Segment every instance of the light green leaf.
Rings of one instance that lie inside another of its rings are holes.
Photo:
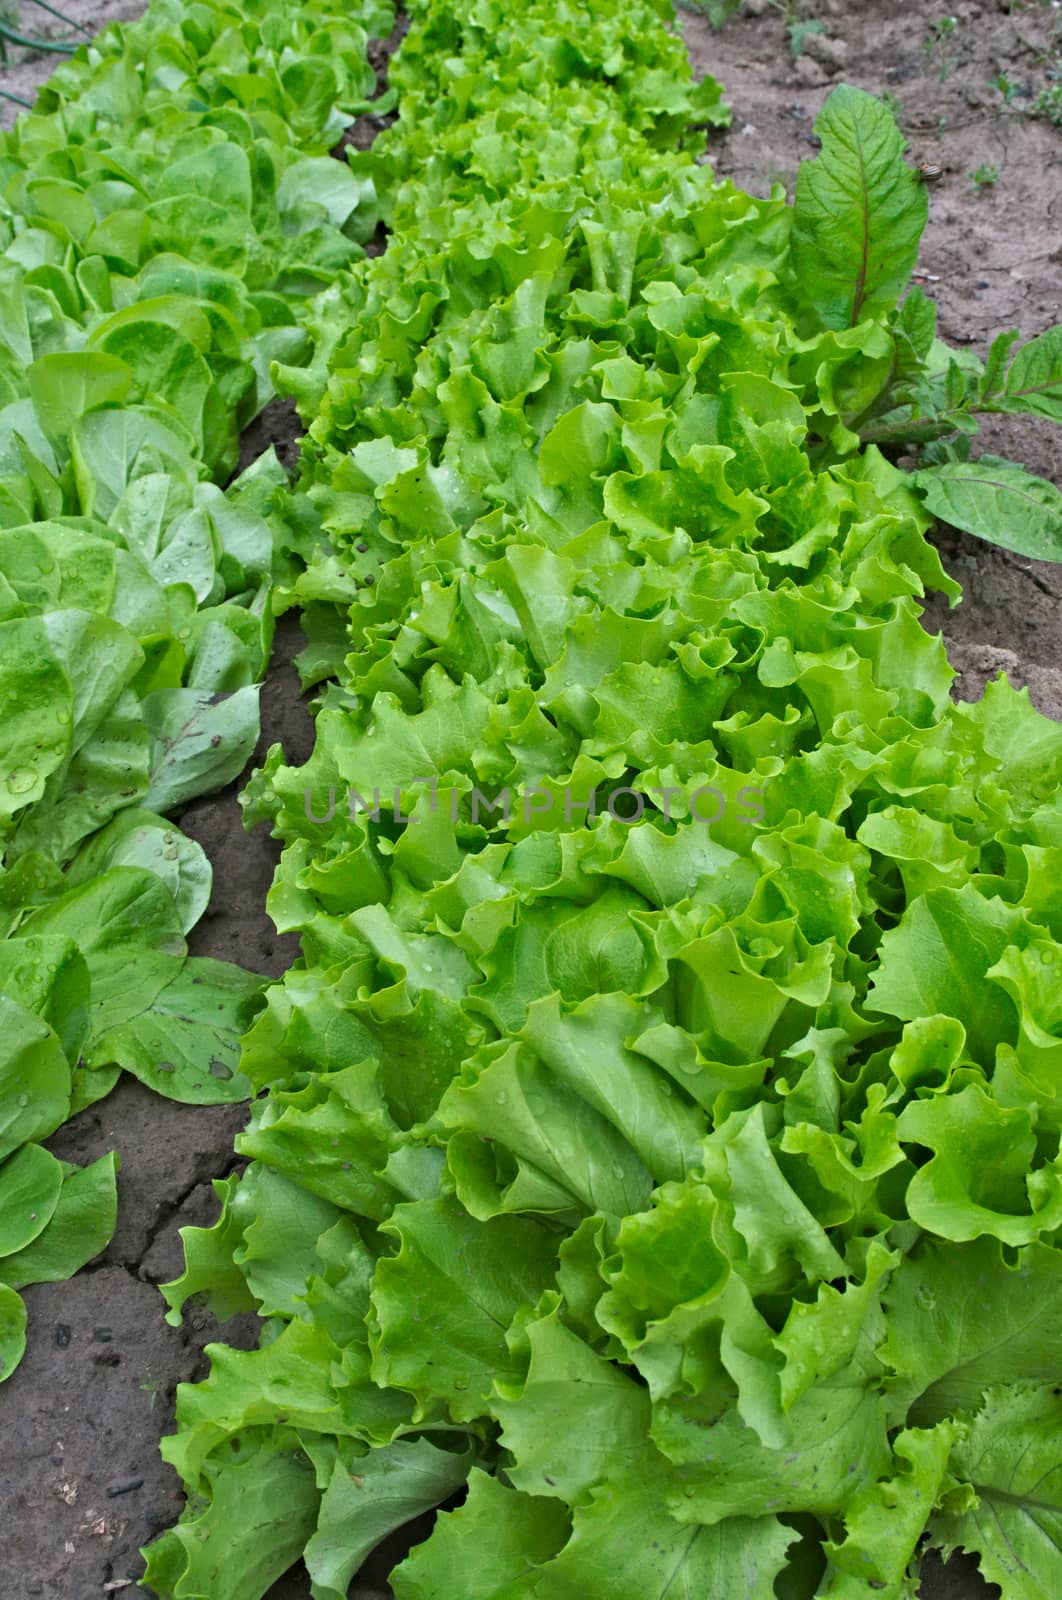
[[[951,1414],[975,1410],[988,1387],[1013,1381],[1019,1373],[1028,1382],[1054,1382],[1059,1372],[1058,1330],[1062,1323],[1062,1254],[1052,1245],[1037,1243],[1021,1249],[1012,1265],[995,1239],[984,1237],[970,1244],[953,1244],[924,1238],[903,1262],[885,1294],[888,1336],[880,1354],[896,1375],[888,1384],[900,1414],[923,1427]]]
[[[962,1424],[948,1420],[927,1431],[911,1429],[899,1433],[893,1442],[893,1473],[855,1495],[845,1513],[846,1536],[843,1541],[827,1541],[824,1547],[830,1562],[816,1595],[816,1600],[903,1600],[910,1592],[906,1578],[909,1564],[946,1480],[949,1451],[963,1435]]]
[[[557,1079],[526,1047],[514,1044],[502,1050],[493,1048],[471,1058],[462,1075],[443,1095],[437,1113],[440,1124],[451,1129],[461,1128],[503,1144],[516,1156],[544,1173],[588,1211],[599,1210],[619,1216],[642,1209],[652,1188],[651,1176],[627,1140],[592,1105]],[[499,1125],[497,1107],[505,1106],[504,1124]]]
[[[1042,1387],[1008,1386],[989,1389],[982,1407],[951,1454],[950,1470],[968,1491],[954,1490],[933,1522],[930,1536],[947,1554],[958,1547],[976,1555],[985,1580],[999,1584],[1005,1600],[1054,1600],[1062,1587],[1062,1404],[1056,1384]]]
[[[519,1308],[534,1303],[550,1282],[555,1261],[555,1239],[546,1228],[526,1218],[498,1217],[484,1223],[473,1219],[452,1199],[422,1201],[399,1206],[382,1230],[399,1242],[398,1254],[380,1259],[373,1283],[371,1333],[374,1381],[407,1390],[425,1402],[438,1395],[458,1422],[482,1415],[491,1382],[516,1377],[521,1367],[506,1348],[505,1333]]]
[[[0,997],[0,1160],[30,1140],[47,1137],[62,1123],[68,1112],[71,1082],[70,1067],[58,1037],[43,1019],[4,992]]]
[[[428,1541],[417,1545],[392,1573],[390,1581],[397,1600],[450,1600],[456,1591],[465,1600],[506,1600],[522,1585],[530,1585],[534,1569],[558,1551],[569,1536],[569,1523],[565,1510],[555,1500],[523,1494],[508,1487],[476,1467],[468,1477],[468,1496],[461,1506],[438,1517]]]
[[[5,1381],[18,1366],[26,1347],[27,1312],[24,1302],[15,1290],[0,1280],[0,1382]]]
[[[815,1385],[826,1381],[855,1358],[869,1317],[876,1321],[884,1283],[900,1259],[875,1241],[870,1246],[863,1284],[846,1282],[842,1291],[830,1284],[820,1283],[816,1301],[795,1301],[774,1344],[786,1361],[780,1378],[781,1394],[786,1409],[790,1411],[797,1400]]]
[[[55,1211],[63,1184],[63,1173],[61,1163],[40,1145],[30,1143],[24,1146],[0,1166],[0,1258],[12,1255],[32,1242],[46,1227]]]
[[[45,354],[31,365],[26,375],[32,400],[42,428],[53,439],[64,439],[80,416],[103,406],[121,405],[128,392],[133,375],[128,363],[115,355],[79,351]]]
[[[71,683],[51,646],[44,619],[26,617],[0,622],[0,702],[4,707],[0,723],[0,823],[42,797],[48,777],[63,763],[69,751],[74,703]]]
[[[259,687],[251,684],[222,697],[199,689],[162,689],[148,696],[143,703],[144,720],[153,738],[150,787],[144,801],[150,809],[169,811],[197,796],[214,791],[237,777],[252,754],[259,732]]]
[[[675,1597],[740,1596],[742,1600],[776,1600],[775,1582],[786,1566],[786,1551],[795,1540],[794,1532],[774,1517],[731,1517],[710,1527],[680,1523],[671,1516],[657,1485],[640,1473],[626,1481],[605,1482],[593,1491],[590,1506],[575,1509],[571,1540],[554,1560],[548,1562],[534,1575],[525,1593],[534,1600],[566,1600],[577,1594],[581,1600],[671,1600]]]
[[[303,1554],[313,1585],[314,1600],[346,1600],[352,1579],[376,1545],[389,1533],[439,1504],[465,1484],[472,1452],[456,1453],[423,1439],[402,1439],[352,1458],[340,1451],[322,1500],[317,1528]]]
[[[71,1168],[66,1171],[57,1204],[48,1225],[35,1240],[20,1251],[3,1258],[3,1277],[14,1287],[37,1283],[61,1281],[70,1277],[107,1246],[114,1231],[117,1214],[116,1177],[119,1157],[113,1152],[85,1168]]]
[[[229,443],[228,430],[223,425],[224,417],[214,413],[212,429],[207,421],[213,381],[209,366],[194,344],[172,325],[150,318],[124,323],[100,341],[105,354],[125,362],[132,374],[130,398],[133,403],[163,404],[186,425],[203,460],[212,466]]]
[[[233,1201],[242,1181],[238,1176],[223,1180],[214,1180],[213,1189],[223,1204],[220,1216],[211,1227],[184,1227],[179,1230],[184,1256],[184,1269],[179,1278],[160,1285],[160,1291],[170,1308],[166,1320],[174,1326],[180,1326],[182,1307],[190,1299],[207,1304],[219,1322],[238,1313],[255,1309],[256,1303],[244,1274],[234,1261],[234,1254],[242,1243],[246,1216]]]
[[[55,935],[74,940],[85,958],[91,981],[91,1023],[94,1035],[128,1020],[146,1007],[179,970],[186,949],[175,904],[166,887],[153,872],[119,865],[69,891],[27,917],[21,931],[30,935]]]
[[[993,1063],[998,1042],[1016,1037],[1017,1015],[1013,1003],[997,985],[986,982],[986,976],[1012,942],[1025,943],[1031,931],[1022,914],[997,899],[986,899],[967,883],[960,889],[934,889],[920,896],[909,907],[897,927],[885,934],[880,946],[880,964],[874,974],[867,1002],[869,1008],[909,1022],[939,1014],[962,1019],[971,1053],[988,1068]]]
[[[384,1222],[400,1195],[381,1175],[392,1151],[399,1147],[399,1133],[380,1090],[375,1062],[367,1061],[319,1075],[299,1091],[275,1090],[269,1100],[256,1103],[250,1128],[236,1138],[239,1152],[285,1173],[316,1194],[363,1217]]]
[[[193,196],[201,197],[237,211],[249,212],[251,208],[252,181],[246,152],[235,141],[209,145],[173,161],[160,175],[158,194],[169,197]]]
[[[210,1462],[205,1478],[210,1500],[197,1502],[195,1511],[151,1547],[144,1581],[159,1595],[210,1596],[210,1600],[260,1600],[300,1555],[317,1522],[321,1497],[309,1460],[289,1431],[260,1429],[249,1432],[238,1453],[218,1464]]]
[[[79,751],[98,730],[115,707],[123,690],[129,685],[143,661],[144,654],[137,641],[125,627],[109,618],[83,611],[62,609],[48,612],[42,619],[53,653],[64,669],[73,691],[73,724],[70,740],[70,754]]]
[[[149,870],[161,879],[174,899],[183,933],[187,933],[200,919],[209,901],[212,883],[212,866],[202,847],[156,813],[135,806],[123,811],[81,849],[67,870],[67,879],[73,886],[82,883],[113,865],[129,866]]]
[[[717,1151],[725,1161],[719,1185],[734,1208],[734,1222],[746,1245],[745,1270],[755,1279],[769,1281],[787,1259],[797,1261],[809,1280],[845,1276],[844,1262],[822,1226],[787,1179],[768,1141],[763,1106],[758,1104],[746,1112],[735,1112],[713,1133],[706,1147],[711,1164],[707,1169],[711,1179],[719,1170]]]
[[[232,1197],[233,1216],[241,1223],[243,1237],[233,1257],[258,1301],[262,1316],[296,1316],[310,1280],[321,1269],[317,1246],[320,1236],[339,1222],[342,1213],[333,1204],[301,1187],[297,1182],[258,1163],[252,1163]]]
[[[514,1486],[527,1494],[558,1498],[571,1504],[586,1503],[593,1486],[638,1473],[646,1458],[657,1459],[647,1440],[651,1410],[648,1392],[623,1370],[591,1349],[553,1313],[529,1323],[521,1333],[530,1354],[526,1380],[514,1383],[508,1373],[496,1370],[497,1396],[489,1407],[501,1426],[501,1442],[514,1458],[507,1474]]]
[[[277,189],[277,204],[281,213],[296,212],[303,206],[320,207],[334,226],[342,229],[363,200],[375,196],[370,178],[358,177],[345,163],[326,157],[297,160],[287,167]]]
[[[253,1088],[239,1070],[240,1040],[254,1018],[264,980],[234,965],[206,958],[188,958],[142,1010],[96,1035],[87,1059],[94,1069],[117,1064],[166,1097],[188,1104],[223,1104],[248,1099]]]
[[[170,472],[194,482],[198,474],[186,446],[177,433],[143,411],[127,407],[120,410],[99,410],[81,417],[72,430],[70,437],[76,483],[83,513],[106,519],[114,511],[131,481],[151,473]]]
[[[907,1104],[896,1126],[901,1141],[932,1149],[934,1157],[917,1171],[908,1186],[906,1202],[911,1219],[934,1235],[966,1242],[988,1233],[1012,1245],[1026,1244],[1062,1226],[1062,1160],[1033,1168],[1036,1147],[1033,1116],[1023,1108],[1003,1108],[978,1084],[970,1083],[958,1094],[942,1094]]]
[[[0,945],[0,990],[36,1014],[54,1030],[69,1062],[74,1066],[81,1051],[89,1026],[90,980],[87,964],[75,943],[57,933],[51,936],[22,931]],[[55,888],[62,889],[61,877]]]
[[[160,585],[188,584],[200,604],[216,596],[216,552],[210,521],[206,512],[189,504],[188,484],[168,472],[156,471],[139,475],[130,482],[112,513],[113,524],[121,531],[128,545]]]
[[[676,1092],[668,1077],[642,1056],[625,1048],[625,1038],[636,1029],[643,1015],[620,994],[593,993],[572,1010],[563,1009],[555,993],[532,1003],[520,1033],[558,1081],[592,1105],[625,1137],[657,1181],[679,1180],[701,1163],[701,1143],[708,1127],[702,1111]],[[566,969],[580,989],[585,965],[591,967],[601,958],[593,945],[576,953],[574,928]],[[606,964],[602,965],[602,984],[617,988]],[[610,899],[607,892],[597,904]]]

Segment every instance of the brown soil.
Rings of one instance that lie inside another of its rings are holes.
[[[179,1226],[210,1222],[217,1210],[209,1180],[233,1169],[232,1137],[245,1119],[241,1108],[189,1108],[161,1102],[130,1081],[62,1131],[52,1147],[81,1162],[117,1147],[121,1155],[119,1232],[101,1260],[70,1283],[30,1289],[30,1346],[23,1365],[0,1391],[0,1513],[5,1531],[3,1594],[45,1600],[89,1600],[130,1591],[143,1569],[137,1550],[180,1513],[179,1485],[158,1457],[158,1437],[171,1429],[175,1385],[204,1374],[204,1342],[250,1343],[255,1334],[248,1318],[217,1329],[202,1312],[171,1330],[154,1285],[180,1272]],[[793,182],[798,162],[812,152],[812,123],[831,85],[842,77],[901,102],[915,157],[944,165],[921,257],[926,287],[939,300],[941,336],[980,348],[1002,327],[1037,334],[1062,315],[1061,131],[1022,115],[1002,114],[988,83],[1001,70],[1030,90],[1046,82],[1041,53],[1062,47],[1059,13],[1034,1],[1007,7],[949,0],[959,26],[930,56],[921,48],[931,21],[946,9],[894,0],[813,0],[807,11],[829,27],[794,61],[779,14],[764,0],[750,0],[748,11],[717,35],[696,15],[682,19],[694,64],[719,76],[736,113],[732,131],[712,143],[717,170],[754,192]],[[1025,561],[956,534],[940,538],[947,565],[967,591],[963,605],[951,613],[930,606],[927,623],[945,631],[963,697],[975,698],[987,677],[1004,668],[1045,711],[1062,718],[1062,568]],[[244,835],[233,788],[189,807],[182,824],[208,849],[214,864],[214,899],[192,942],[196,951],[280,974],[294,956],[293,941],[276,937],[263,909],[276,849],[264,834]],[[279,739],[295,761],[306,756],[313,734],[289,660],[299,644],[297,627],[285,618],[263,698],[263,749]],[[985,435],[985,446],[1058,479],[1050,428],[1014,419]],[[982,1600],[998,1591],[984,1585],[968,1561],[929,1570],[921,1588],[926,1600]],[[277,402],[247,433],[247,461],[273,442],[286,465],[295,463],[296,422],[290,409]],[[354,1600],[383,1600],[394,1550],[378,1552],[355,1586]],[[136,0],[69,0],[71,14],[94,22],[137,14]],[[54,63],[37,60],[0,74],[0,86],[28,96]],[[275,1588],[269,1600],[308,1600],[309,1581],[299,1569]],[[967,174],[983,163],[1000,167],[999,183],[978,194]],[[361,144],[371,131],[367,118],[350,142]]]

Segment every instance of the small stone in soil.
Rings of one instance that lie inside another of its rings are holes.
[[[112,1482],[107,1488],[107,1498],[116,1498],[135,1491],[143,1486],[144,1477],[136,1477]]]
[[[71,1328],[67,1325],[59,1323],[55,1325],[54,1333],[55,1343],[58,1348],[63,1349],[68,1348],[71,1342],[72,1334]]]

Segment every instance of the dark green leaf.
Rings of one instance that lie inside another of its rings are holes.
[[[798,176],[793,216],[790,266],[800,304],[813,311],[824,328],[844,329],[894,306],[912,271],[928,213],[926,188],[903,160],[905,143],[888,108],[865,91],[843,84],[832,93],[814,127],[823,144],[819,158],[803,162]]]

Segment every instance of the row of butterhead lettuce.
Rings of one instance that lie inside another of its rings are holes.
[[[378,223],[373,180],[329,153],[377,89],[366,42],[392,28],[390,0],[158,4],[140,22],[110,28],[60,68],[0,148],[0,936],[0,1380],[16,1367],[25,1344],[24,1285],[67,1277],[106,1244],[115,1226],[115,1155],[81,1170],[56,1158],[42,1144],[67,1118],[110,1092],[124,1068],[164,1094],[193,1103],[244,1098],[237,1043],[262,989],[253,973],[187,954],[185,936],[208,904],[211,864],[166,816],[237,776],[257,742],[259,689],[272,639],[271,589],[278,570],[276,495],[287,480],[272,450],[236,478],[240,432],[272,398],[271,363],[305,358],[305,311],[314,295],[357,257]]]

